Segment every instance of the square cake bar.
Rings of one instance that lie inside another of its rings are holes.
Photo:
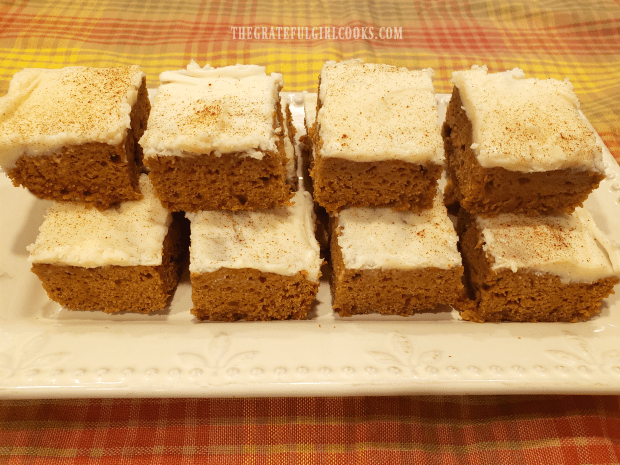
[[[285,131],[279,96],[283,83],[281,74],[266,75],[264,67],[254,65],[239,65],[220,68],[200,67],[192,61],[185,70],[164,72],[160,76],[161,84],[155,96],[147,130],[140,142],[157,196],[168,209],[176,211],[225,210],[259,210],[287,204],[292,194],[287,179],[287,157],[285,147]]]
[[[119,201],[140,199],[138,179],[142,164],[142,152],[137,142],[144,132],[150,109],[144,73],[136,66],[109,68],[72,67],[54,70],[42,69],[23,69],[13,77],[7,95],[0,97],[0,166],[7,174],[15,186],[21,185],[40,198],[59,201],[76,201],[91,204],[102,210]]]
[[[190,273],[192,286],[193,314],[200,320],[232,321],[241,319],[250,320],[269,320],[300,319],[305,317],[318,291],[320,268],[322,264],[319,254],[319,246],[314,236],[314,220],[312,212],[312,199],[307,192],[298,191],[290,206],[255,212],[229,212],[207,211],[186,214],[191,222]]]
[[[458,238],[439,192],[436,188],[433,207],[418,213],[393,210],[385,207],[365,207],[344,209],[333,218],[331,245],[330,249],[333,269],[331,285],[333,298],[333,307],[341,317],[375,312],[383,314],[408,315],[424,309],[432,309],[441,304],[452,305],[464,295],[464,288],[462,283],[463,269],[457,246]]]
[[[143,197],[140,201],[126,201],[115,207],[102,211],[72,202],[55,203],[48,211],[35,242],[28,247],[33,272],[39,277],[50,298],[71,310],[101,310],[107,313],[126,312],[149,313],[164,308],[180,277],[182,265],[187,257],[189,234],[187,220],[178,214],[174,215],[164,209],[155,197],[147,175],[141,174],[139,181]]]
[[[382,64],[364,63],[360,60],[327,63],[322,68],[319,84],[316,129],[309,133],[313,139],[314,159],[311,173],[314,183],[314,199],[331,214],[346,206],[389,206],[398,210],[418,211],[432,206],[435,189],[443,168],[444,152],[438,120],[438,112],[432,81],[433,71],[429,69],[415,71]]]
[[[604,177],[602,150],[593,132],[578,112],[579,102],[569,81],[528,79],[519,68],[501,73],[489,74],[486,67],[473,66],[471,70],[453,72],[454,87],[442,132],[444,139],[447,163],[448,185],[446,195],[471,213],[488,217],[503,213],[521,213],[531,215],[571,212],[584,201]]]
[[[599,313],[602,300],[611,294],[620,274],[620,250],[612,244],[596,226],[588,211],[578,206],[572,214],[563,214],[534,217],[512,214],[502,214],[492,218],[473,216],[462,210],[459,216],[460,245],[470,300],[457,307],[463,319],[481,322],[487,321],[570,322],[585,320]]]

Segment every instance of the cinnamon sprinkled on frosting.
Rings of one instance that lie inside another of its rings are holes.
[[[602,278],[620,275],[620,249],[611,243],[607,237],[598,229],[589,213],[583,208],[579,207],[570,215],[531,217],[512,214],[503,214],[493,218],[476,218],[477,224],[481,231],[484,241],[483,248],[494,261],[492,270],[509,269],[515,272],[521,269],[543,273],[550,273],[560,276],[564,282],[592,282]]]
[[[308,192],[298,191],[290,206],[261,211],[243,211],[239,212],[205,211],[194,213],[185,213],[191,223],[190,272],[195,273],[213,272],[221,268],[251,268],[287,276],[291,276],[301,272],[307,272],[309,280],[318,282],[322,261],[319,254],[320,249],[314,234],[315,227],[312,198]]]
[[[54,203],[50,208],[40,229],[35,243],[28,246],[30,262],[79,266],[89,268],[112,265],[125,266],[134,266],[141,265],[156,266],[162,264],[163,242],[172,219],[171,213],[164,208],[154,194],[154,190],[147,175],[142,173],[139,182],[144,199],[137,201],[124,201],[117,207],[102,211],[72,202]]]
[[[443,202],[442,197],[438,190],[432,208],[417,213],[397,211],[384,207],[347,208],[338,214],[338,223],[340,231],[338,241],[346,268],[351,269],[416,269],[430,267],[448,269],[461,265],[461,257],[457,249],[458,238]]]
[[[322,68],[319,95],[322,105],[316,117],[323,145],[320,151],[321,156],[341,158],[361,162],[400,160],[421,164],[429,163],[443,164],[444,156],[443,144],[438,123],[438,111],[432,82],[433,70],[429,69],[415,71],[382,64],[364,63],[360,60],[351,60],[338,63],[332,61],[325,64]]]
[[[191,156],[199,154],[212,153],[218,156],[224,153],[237,153],[262,160],[265,151],[275,152],[277,136],[282,130],[277,124],[275,109],[283,83],[281,74],[275,73],[266,76],[264,67],[253,65],[239,65],[213,69],[208,65],[202,68],[192,61],[185,70],[163,72],[160,76],[161,84],[154,98],[147,129],[140,141],[145,157],[166,156]]]
[[[0,165],[4,170],[12,168],[21,155],[44,155],[55,151],[66,145],[76,145],[91,142],[107,143],[114,146],[122,141],[131,125],[130,114],[137,97],[144,75],[136,65],[127,67],[101,68],[72,67],[54,70],[42,69],[25,69],[15,74],[11,82],[7,95],[0,97]]]

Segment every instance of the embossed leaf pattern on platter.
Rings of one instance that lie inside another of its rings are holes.
[[[569,331],[563,331],[563,334],[567,337],[563,340],[570,346],[568,350],[561,350],[555,349],[545,351],[555,359],[561,363],[583,366],[590,368],[595,368],[605,373],[609,367],[620,366],[620,349],[612,349],[600,354],[593,353],[589,346],[588,342],[581,337]]]
[[[206,351],[203,355],[190,352],[179,353],[178,357],[183,365],[193,368],[205,368],[211,370],[212,376],[216,376],[221,369],[225,369],[231,367],[236,367],[244,365],[251,361],[256,355],[258,351],[247,351],[241,352],[228,356],[230,345],[230,336],[224,333],[218,333],[210,342]]]
[[[49,354],[39,355],[42,353],[49,342],[50,337],[48,333],[42,333],[25,342],[21,347],[18,346],[9,351],[0,352],[0,376],[8,378],[29,370],[39,370],[47,368],[63,359],[68,354],[65,352],[57,352]]]
[[[377,351],[368,351],[367,353],[376,361],[381,364],[399,367],[409,368],[412,372],[416,373],[416,368],[421,367],[434,365],[440,362],[443,356],[441,350],[430,350],[418,354],[414,349],[413,344],[409,338],[399,333],[392,333],[390,336],[390,344],[392,349],[392,353]]]

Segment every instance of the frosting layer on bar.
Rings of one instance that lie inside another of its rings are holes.
[[[415,71],[382,64],[364,63],[358,59],[338,63],[331,61],[323,66],[320,77],[319,96],[321,106],[316,117],[323,146],[319,149],[322,157],[335,157],[361,162],[368,162],[388,160],[400,160],[420,164],[428,163],[443,164],[444,156],[443,144],[438,123],[438,113],[432,80],[433,70],[429,69]]]
[[[338,214],[338,224],[340,231],[337,244],[341,247],[344,264],[347,269],[414,269],[432,267],[447,269],[461,265],[461,257],[457,249],[458,238],[439,192],[434,200],[433,207],[420,213],[414,213],[403,211],[395,211],[389,208],[369,207],[345,209]]]
[[[302,91],[302,97],[304,109],[304,115],[305,125],[309,128],[313,125],[316,120],[316,108],[317,104],[318,94],[314,93],[310,93],[306,91]]]
[[[17,159],[22,155],[36,156],[49,154],[66,146],[94,142],[115,145],[121,143],[131,125],[130,114],[138,95],[138,91],[145,76],[138,66],[102,68],[72,67],[52,70],[48,69],[25,69],[15,74],[10,84],[8,93],[0,99],[0,167],[5,170],[13,168]]]
[[[237,153],[262,160],[265,151],[277,152],[276,140],[283,129],[278,126],[275,113],[280,91],[283,85],[282,75],[275,73],[266,76],[264,67],[253,65],[237,65],[214,69],[208,65],[202,68],[192,61],[185,70],[163,72],[160,76],[161,84],[154,98],[147,129],[140,141],[145,157],[164,156],[190,156],[200,154],[213,153],[218,156],[224,153]]]
[[[139,201],[126,201],[113,208],[102,211],[76,203],[67,202],[55,203],[48,211],[35,242],[27,247],[30,254],[29,260],[34,263],[68,265],[89,268],[111,265],[128,266],[156,266],[162,263],[163,242],[172,219],[171,213],[166,210],[155,196],[153,188],[146,174],[141,174],[139,182],[143,198]]]
[[[476,218],[477,226],[481,230],[484,241],[483,249],[494,259],[492,270],[510,269],[514,272],[524,270],[558,275],[565,282],[591,282],[604,278],[620,275],[620,248],[614,245],[596,225],[588,211],[578,206],[571,215],[528,217],[512,214],[503,214],[493,218]]]
[[[194,213],[185,213],[191,223],[190,272],[195,273],[213,272],[221,268],[251,268],[287,276],[291,276],[300,272],[306,272],[310,280],[318,282],[322,261],[319,255],[320,247],[314,235],[315,225],[313,211],[313,202],[309,193],[300,191],[292,199],[293,205],[262,211],[225,212],[219,211],[205,211]]]

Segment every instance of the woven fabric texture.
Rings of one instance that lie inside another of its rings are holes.
[[[0,463],[17,464],[273,464],[451,464],[620,464],[620,398],[616,396],[524,396],[437,397],[382,397],[254,399],[137,399],[18,401],[0,401]]]

